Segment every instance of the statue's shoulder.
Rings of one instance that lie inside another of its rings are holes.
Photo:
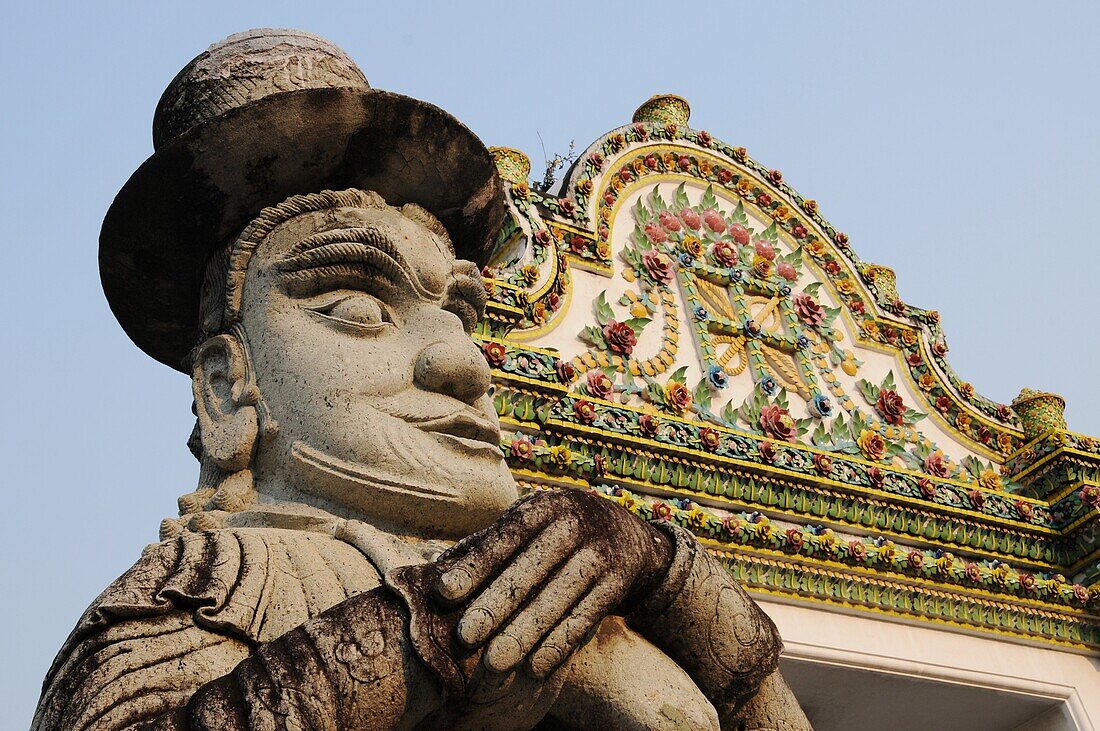
[[[257,642],[269,641],[353,595],[380,585],[379,573],[369,558],[358,548],[325,532],[261,527],[232,527],[199,532],[186,532],[146,547],[137,563],[110,585],[88,608],[73,634],[83,636],[125,619],[153,617],[180,610],[191,613],[196,625],[208,630]]]

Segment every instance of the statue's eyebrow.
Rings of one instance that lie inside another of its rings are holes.
[[[276,259],[273,265],[286,283],[293,286],[327,278],[343,279],[353,277],[359,280],[376,281],[380,276],[384,283],[394,286],[406,285],[423,297],[438,298],[441,293],[425,287],[414,268],[410,265],[384,229],[372,227],[359,227],[325,231],[305,237]]]

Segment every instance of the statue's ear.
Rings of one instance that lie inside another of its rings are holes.
[[[196,352],[192,373],[194,401],[203,452],[222,470],[230,473],[245,469],[249,466],[259,433],[259,420],[257,408],[260,393],[249,377],[247,358],[242,344],[235,336],[222,334],[206,340]]]

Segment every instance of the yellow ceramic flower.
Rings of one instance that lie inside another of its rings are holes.
[[[872,320],[864,320],[861,324],[861,328],[867,336],[873,339],[877,339],[879,332],[879,328],[876,322]]]
[[[1010,435],[1002,433],[1003,434],[998,435],[998,446],[1001,452],[1005,454],[1011,453],[1015,447],[1015,440]]]
[[[576,187],[579,194],[587,195],[591,193],[593,189],[593,182],[589,179],[586,178],[579,181]]]
[[[810,213],[811,215],[816,213],[818,209],[818,205],[816,200],[810,199],[805,199],[802,204],[803,209]]]
[[[633,169],[637,174],[641,175],[645,174],[646,170],[644,159],[640,158],[636,158],[632,164]]]
[[[539,274],[539,270],[537,266],[533,264],[528,264],[522,268],[521,272],[523,280],[529,284],[534,283],[537,279]]]
[[[1000,489],[1001,485],[1001,478],[994,470],[986,470],[981,472],[978,478],[978,483],[981,487],[992,490]]]
[[[762,279],[766,279],[771,275],[772,269],[772,261],[760,255],[756,255],[753,259],[752,268],[755,275]]]
[[[624,493],[618,497],[616,501],[619,505],[629,510],[635,508],[636,502],[632,495]]]
[[[902,330],[901,335],[902,342],[906,345],[910,346],[914,345],[917,341],[917,336],[916,332],[909,330]]]
[[[855,286],[851,279],[844,279],[839,281],[838,281],[836,285],[839,292],[846,295],[851,295],[855,290]]]
[[[960,412],[956,417],[955,424],[958,429],[962,431],[968,431],[972,423],[972,419],[969,415]]]
[[[875,431],[864,429],[858,438],[857,443],[861,451],[866,458],[872,461],[879,461],[885,456],[887,445],[882,435]]]
[[[707,177],[710,175],[712,168],[711,164],[707,161],[701,158],[698,162],[699,171],[702,177]]]
[[[611,186],[615,192],[620,192],[624,184],[620,177],[614,176],[611,180]]]
[[[737,181],[735,188],[738,194],[743,197],[747,196],[751,191],[751,186],[746,178],[742,177]]]
[[[547,318],[547,312],[545,302],[539,301],[532,306],[531,317],[532,322],[538,325],[545,323]]]
[[[932,373],[924,373],[919,379],[918,384],[922,390],[929,391],[936,385],[936,378],[930,374]]]
[[[814,258],[821,258],[825,252],[825,245],[822,240],[815,238],[803,245],[807,252]]]
[[[974,395],[974,388],[970,383],[964,382],[959,385],[959,389],[961,394],[966,398],[972,398]]]
[[[605,260],[609,258],[611,254],[609,246],[606,241],[601,240],[596,243],[596,252],[598,257]]]
[[[685,251],[695,258],[700,258],[703,253],[703,246],[701,241],[697,237],[688,235],[683,239],[683,246]]]
[[[781,222],[786,220],[790,217],[791,213],[790,209],[785,205],[781,205],[772,212],[772,216],[777,220]]]
[[[747,152],[746,148],[742,147],[736,147],[733,151],[733,158],[739,162],[744,162],[747,158]]]
[[[560,467],[568,466],[572,461],[572,453],[566,445],[552,446],[549,451],[552,462]]]

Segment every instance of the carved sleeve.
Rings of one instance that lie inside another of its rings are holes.
[[[420,664],[406,639],[406,617],[401,602],[387,590],[379,589],[351,598],[275,640],[261,646],[230,673],[199,688],[186,706],[157,720],[148,728],[175,731],[240,731],[316,729],[382,731],[418,721],[432,711],[443,693],[434,677]]]
[[[665,581],[627,617],[629,624],[673,659],[688,673],[714,706],[723,722],[755,695],[765,679],[776,671],[782,644],[774,624],[720,564],[685,530],[663,523],[657,525],[669,534],[675,545],[674,556]]]
[[[193,623],[189,613],[178,611],[155,617],[120,622],[78,644],[54,676],[35,719],[34,731],[112,731],[116,729],[169,729],[181,731],[239,731],[295,729],[387,729],[428,714],[441,694],[437,682],[417,660],[406,640],[404,605],[387,590],[379,589],[351,598],[277,639],[253,648],[246,642],[204,630]]]

